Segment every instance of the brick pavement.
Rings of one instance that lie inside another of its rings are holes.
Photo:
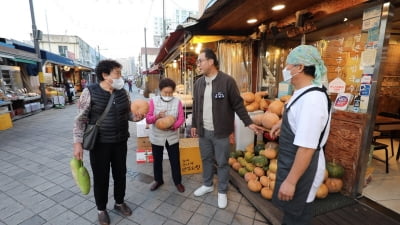
[[[58,225],[71,224],[76,225],[97,224],[97,214],[92,189],[88,196],[82,195],[72,179],[69,164],[72,154],[72,125],[76,110],[76,105],[68,105],[63,109],[51,109],[13,122],[14,128],[0,132],[0,225]],[[127,181],[126,201],[133,211],[133,215],[129,217],[123,217],[113,209],[114,202],[111,191],[109,201],[107,206],[112,224],[125,225],[141,224],[155,225],[159,224],[170,225],[188,224],[195,225],[205,224],[216,225],[229,224],[258,225],[267,224],[264,218],[233,186],[229,186],[228,197],[228,208],[220,210],[217,206],[217,191],[201,197],[194,197],[193,192],[201,183],[201,174],[183,176],[183,183],[187,190],[183,193],[179,193],[173,184],[168,160],[164,160],[164,176],[165,184],[155,192],[148,191],[152,180],[152,164],[136,164],[135,160],[136,138],[136,128],[135,123],[130,123],[130,129],[131,137],[128,142]],[[84,162],[91,175],[91,170],[87,152],[85,152]],[[131,95],[132,99],[143,98],[135,88]],[[112,182],[110,178],[110,191],[112,188]]]

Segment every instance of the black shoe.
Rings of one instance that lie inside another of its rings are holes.
[[[117,205],[117,204],[114,205],[114,209],[120,212],[125,216],[129,216],[132,215],[132,211],[126,203],[122,203],[121,205]]]
[[[163,186],[163,182],[159,182],[155,181],[151,186],[150,190],[153,191],[154,191],[160,187],[162,184]]]
[[[181,184],[177,184],[176,187],[179,192],[183,193],[185,191],[185,187]]]
[[[106,210],[99,212],[98,215],[98,220],[100,225],[109,225],[110,223],[110,219],[108,214]]]

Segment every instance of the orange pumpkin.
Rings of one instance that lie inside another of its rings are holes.
[[[164,130],[168,129],[174,124],[176,120],[174,116],[165,116],[165,117],[157,119],[155,125],[158,129]]]
[[[250,103],[252,104],[246,105],[246,109],[248,112],[252,112],[258,110],[259,108],[259,103],[254,101],[255,102]]]
[[[149,105],[147,101],[142,99],[137,99],[133,101],[132,100],[130,107],[132,113],[135,114],[146,115],[148,113],[149,109]]]
[[[284,95],[286,96],[282,96],[280,97],[280,101],[283,101],[281,102],[286,103],[290,100],[291,96],[292,95]]]
[[[321,199],[326,198],[328,196],[328,192],[329,192],[328,188],[325,184],[321,184],[316,193],[316,198]]]
[[[253,191],[254,192],[260,192],[260,191],[262,188],[262,186],[260,182],[256,180],[249,180],[248,182],[248,186],[249,190]]]
[[[268,110],[267,112],[265,112],[263,117],[262,122],[263,127],[270,129],[280,120],[279,116],[277,114],[269,112]]]
[[[276,159],[278,154],[277,150],[270,148],[266,149],[265,149],[263,153],[264,156],[269,159]]]
[[[255,167],[253,171],[255,174],[256,175],[259,177],[266,175],[265,174],[264,170],[263,169],[259,167]]]
[[[271,171],[272,170],[268,170],[267,173],[268,178],[273,181],[276,180],[276,173]]]
[[[255,97],[254,93],[250,92],[245,92],[241,94],[242,97],[245,102],[250,103],[254,102],[255,98]]]
[[[283,115],[282,114],[282,111],[284,107],[284,103],[279,100],[274,100],[276,101],[271,102],[268,107],[268,111],[276,114],[279,116]]]
[[[241,164],[239,162],[235,162],[232,164],[232,168],[236,171],[237,171],[241,168],[242,168]]]
[[[262,120],[264,116],[263,112],[262,114],[258,114],[251,116],[251,118],[254,124],[258,125],[262,125]]]
[[[246,182],[249,182],[251,180],[257,180],[257,175],[252,172],[247,172],[246,174],[245,172],[244,178]]]
[[[259,180],[260,182],[264,187],[268,187],[270,183],[270,179],[266,176],[261,176]]]
[[[238,161],[234,158],[230,157],[228,160],[229,165],[231,165],[232,166],[234,162],[236,162]]]
[[[272,199],[273,191],[273,190],[266,187],[265,187],[261,189],[261,196],[266,199],[270,200]]]
[[[342,179],[338,178],[327,178],[325,182],[326,187],[327,186],[329,193],[333,193],[338,192],[342,189],[343,185],[343,183]]]
[[[268,108],[268,101],[264,99],[261,99],[259,103],[260,107],[259,106],[260,110],[266,111]]]

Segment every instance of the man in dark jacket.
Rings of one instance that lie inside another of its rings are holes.
[[[203,185],[194,192],[194,196],[200,196],[213,191],[213,168],[215,160],[217,164],[218,181],[218,208],[225,208],[227,205],[227,193],[229,178],[229,168],[228,161],[230,149],[229,136],[234,131],[234,114],[236,113],[243,122],[247,126],[256,133],[261,132],[262,128],[254,124],[248,114],[245,108],[237,86],[235,80],[230,76],[218,70],[218,61],[214,52],[210,49],[203,49],[198,57],[197,64],[199,70],[204,75],[195,82],[194,92],[193,112],[191,134],[194,137],[199,136],[199,142],[203,166]]]

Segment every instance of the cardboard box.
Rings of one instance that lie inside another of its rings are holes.
[[[136,136],[139,137],[148,137],[150,132],[150,130],[149,126],[146,122],[145,119],[142,120],[136,123],[137,132]]]
[[[140,164],[143,163],[153,163],[153,159],[152,150],[150,149],[137,149],[136,152],[136,162]]]
[[[202,172],[202,162],[201,158],[199,145],[198,140],[198,138],[182,138],[184,139],[180,139],[179,143],[180,153],[180,159],[181,173],[182,175],[200,173]]]
[[[138,137],[137,140],[137,149],[152,149],[152,146],[150,141],[148,137]]]

